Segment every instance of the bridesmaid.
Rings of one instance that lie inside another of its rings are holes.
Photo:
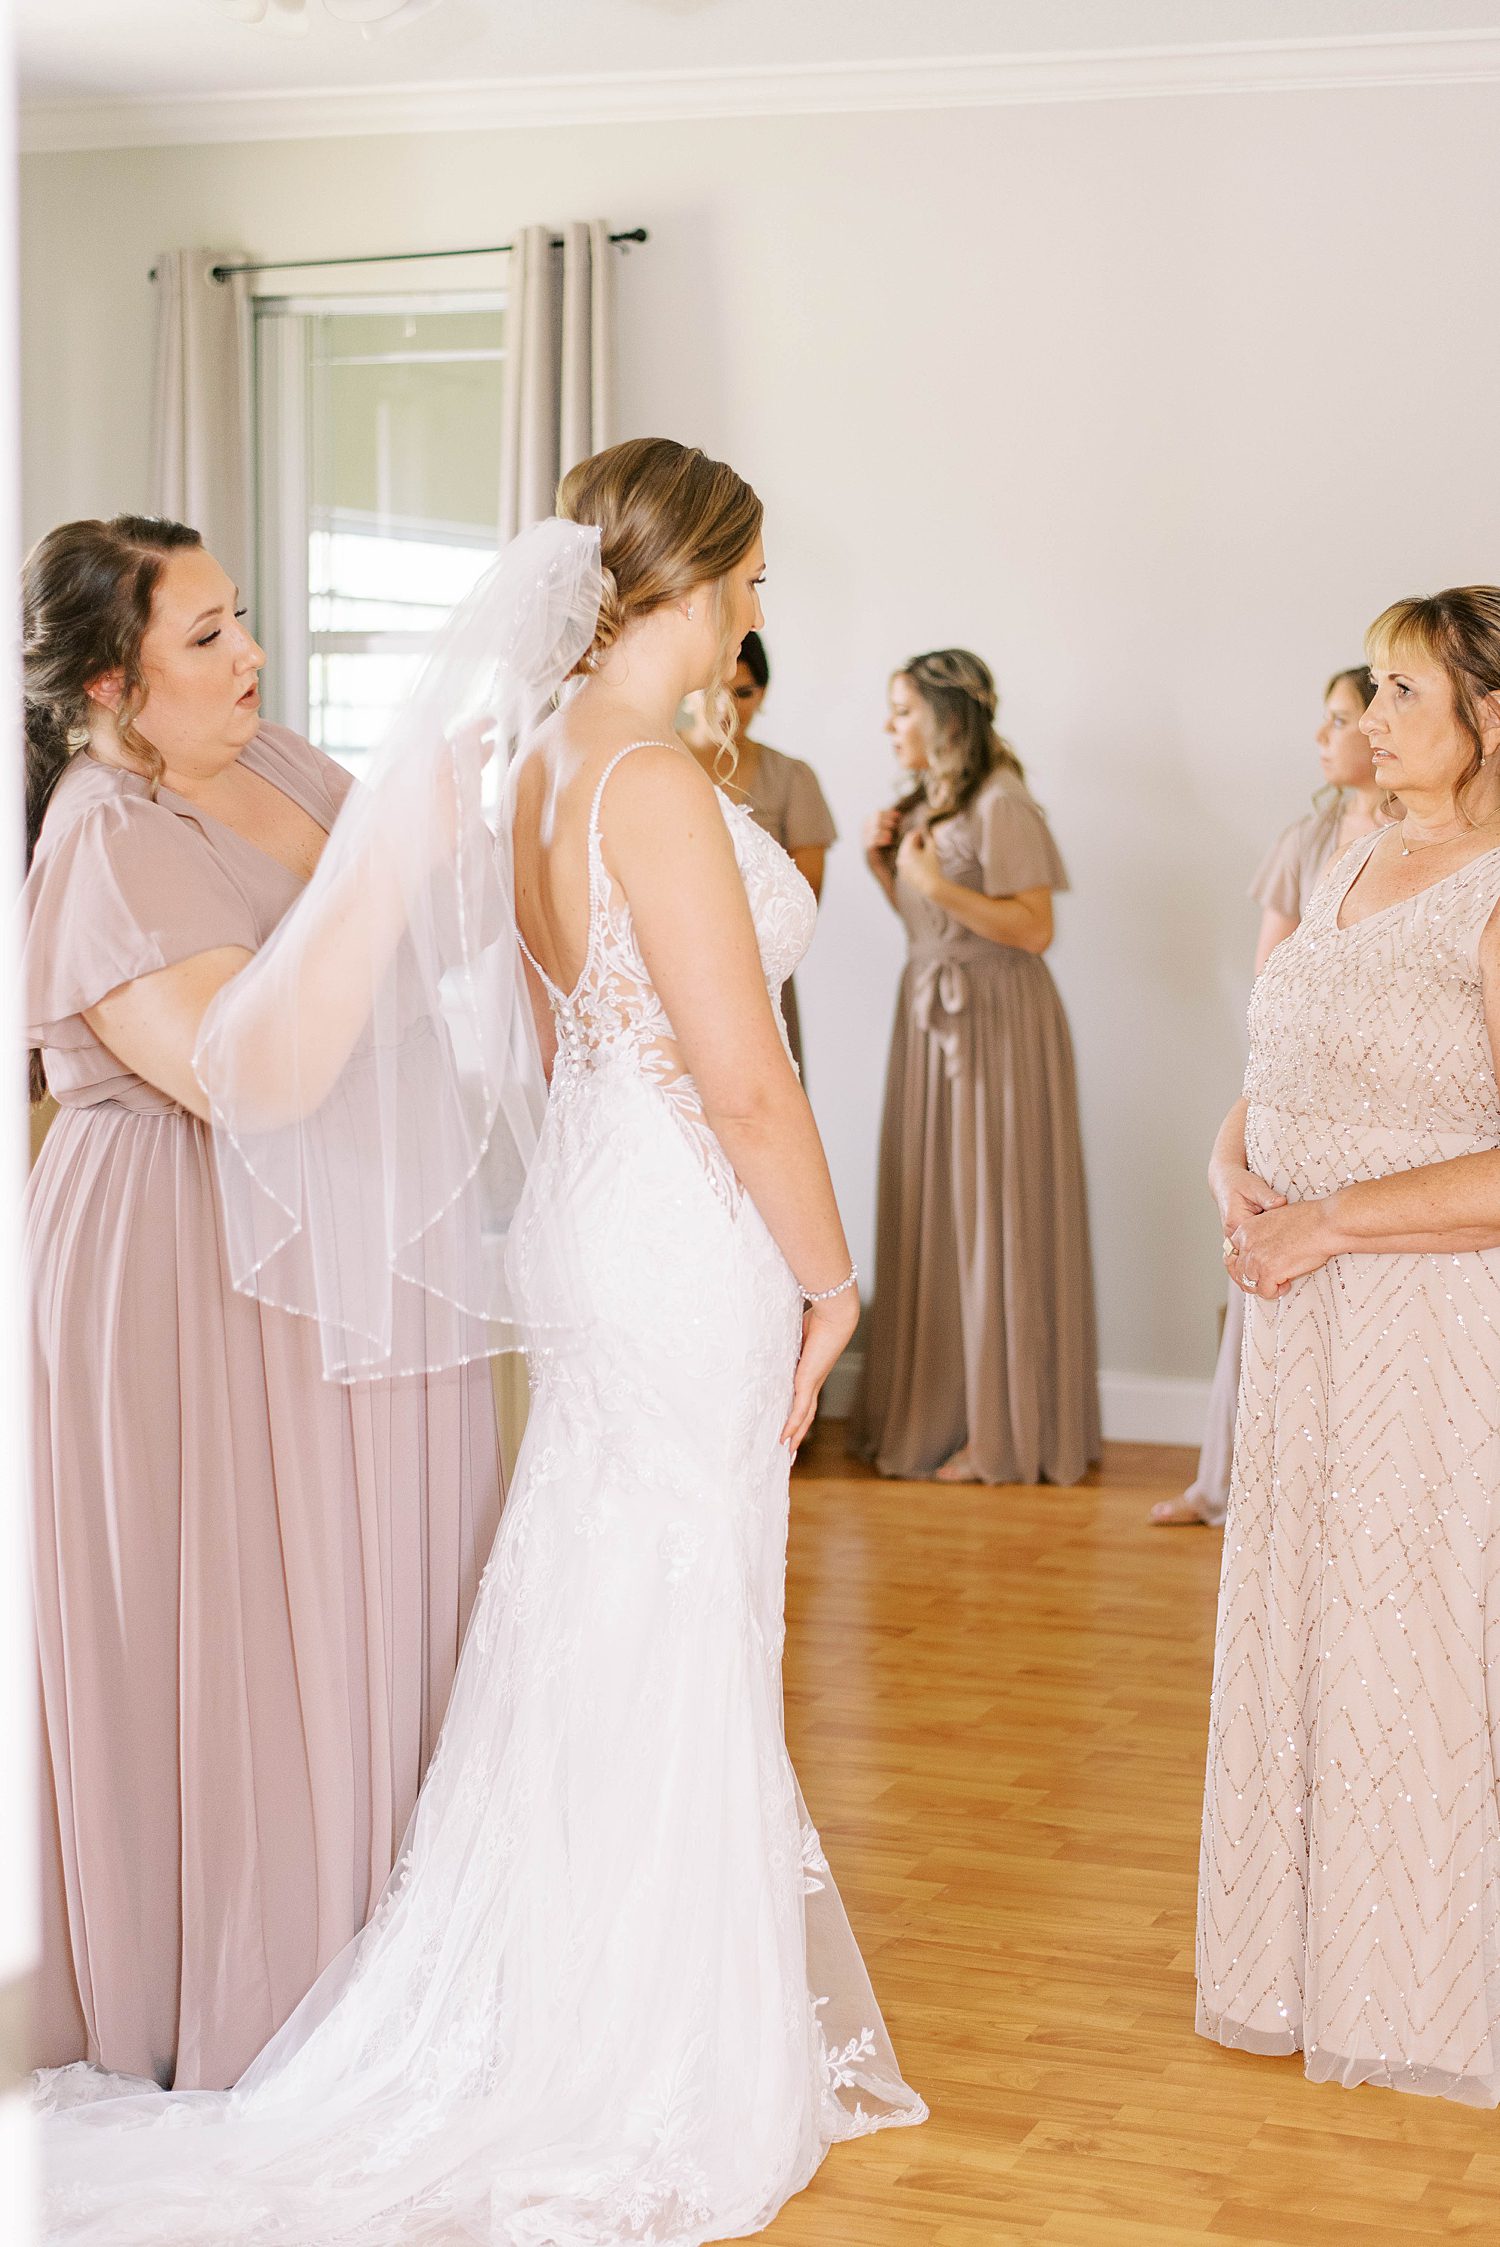
[[[267,938],[312,871],[350,781],[338,765],[259,715],[261,651],[245,629],[232,585],[189,528],[124,516],[64,525],[40,542],[24,570],[28,850],[23,971],[34,1099],[49,1086],[60,1107],[32,1173],[26,1215],[32,1307],[32,1469],[44,1733],[45,1949],[37,2030],[39,2065],[78,2059],[179,2087],[228,2086],[361,1925],[387,1878],[440,1724],[478,1574],[498,1520],[499,1484],[489,1368],[348,1389],[324,1383],[316,1327],[232,1291],[202,1097],[190,1060],[207,1001]]]
[[[1014,754],[993,728],[998,696],[988,667],[964,649],[917,656],[891,679],[887,730],[914,785],[899,804],[875,815],[865,834],[867,861],[905,925],[910,949],[897,1006],[882,1127],[877,1225],[877,1287],[850,1448],[889,1476],[997,1483],[1076,1483],[1100,1454],[1093,1291],[1072,1049],[1065,1014],[1042,955],[1053,937],[1052,894],[1068,885],[1059,853]]]
[[[730,691],[733,712],[735,765],[728,786],[743,799],[755,820],[790,855],[818,899],[821,895],[827,850],[838,837],[835,823],[812,766],[756,740],[750,732],[764,702],[770,681],[769,659],[759,632],[752,630],[743,641]],[[795,983],[790,977],[782,989],[782,1005],[788,1040],[800,1076],[804,1071]],[[696,760],[718,784],[725,785],[718,745],[707,740],[700,726],[689,736]]]
[[[1384,793],[1359,721],[1375,690],[1367,665],[1336,672],[1325,691],[1323,720],[1315,736],[1328,795],[1279,837],[1258,872],[1248,894],[1263,907],[1253,970],[1258,978],[1275,946],[1295,932],[1324,867],[1353,841],[1372,832],[1381,819],[1379,807]],[[1227,1506],[1244,1324],[1244,1293],[1231,1284],[1209,1403],[1208,1426],[1194,1483],[1179,1497],[1154,1504],[1149,1517],[1158,1527],[1194,1523],[1222,1526]]]
[[[1395,604],[1368,636],[1377,692],[1362,720],[1381,780],[1404,816],[1348,849],[1254,988],[1246,1092],[1222,1126],[1210,1171],[1231,1275],[1250,1297],[1219,1613],[1204,1812],[1197,1960],[1201,2033],[1255,2053],[1303,2053],[1308,2076],[1500,2104],[1500,1411],[1500,587],[1476,586]]]

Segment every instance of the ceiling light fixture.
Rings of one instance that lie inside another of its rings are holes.
[[[405,25],[440,4],[440,0],[208,0],[218,11],[234,20],[271,31],[297,35],[309,32],[312,15],[319,6],[333,22],[359,29],[366,38]]]

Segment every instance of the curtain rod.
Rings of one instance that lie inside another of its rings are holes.
[[[394,253],[221,265],[211,267],[211,278],[221,284],[234,275],[276,271],[340,267],[377,263],[381,264],[509,253],[516,246],[512,243],[497,245],[433,251]],[[617,246],[649,241],[648,230],[643,226],[609,235],[609,241]],[[554,236],[551,243],[554,248],[563,246],[563,238]],[[152,266],[147,277],[154,281],[158,270]]]

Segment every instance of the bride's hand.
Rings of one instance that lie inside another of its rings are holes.
[[[802,1347],[795,1374],[792,1406],[779,1440],[795,1452],[811,1427],[822,1386],[853,1335],[859,1319],[858,1291],[851,1287],[847,1293],[808,1305],[804,1314]]]

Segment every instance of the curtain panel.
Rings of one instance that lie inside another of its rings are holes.
[[[613,441],[611,402],[614,376],[613,274],[608,222],[602,219],[565,225],[559,252],[551,226],[523,228],[512,251],[507,319],[507,351],[500,491],[499,529],[502,542],[553,511],[557,483],[570,467]]]
[[[215,265],[236,263],[244,253],[228,250],[177,249],[159,253],[155,268],[156,310],[149,503],[153,512],[193,525],[230,576],[248,592],[254,576],[252,376],[253,318],[247,276],[241,273],[219,282],[212,278]]]

